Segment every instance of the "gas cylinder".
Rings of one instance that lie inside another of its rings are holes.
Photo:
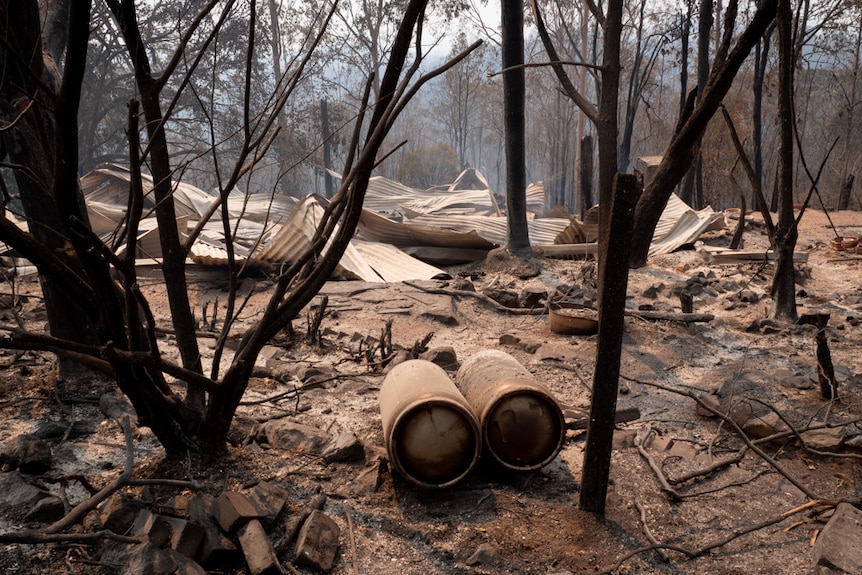
[[[419,486],[435,488],[450,487],[465,478],[475,466],[481,453],[481,438],[478,420],[470,405],[444,370],[434,363],[423,360],[409,360],[394,367],[385,377],[380,389],[380,406],[385,444],[392,467],[404,478]]]
[[[546,386],[537,381],[514,357],[500,350],[483,350],[463,363],[457,374],[455,383],[472,407],[479,419],[483,442],[488,453],[505,467],[519,471],[530,471],[538,469],[550,463],[560,451],[565,439],[565,421],[561,408]]]

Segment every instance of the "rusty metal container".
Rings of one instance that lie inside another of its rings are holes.
[[[519,471],[529,471],[538,469],[550,463],[560,451],[565,439],[565,420],[560,406],[547,388],[536,380],[514,357],[500,350],[485,350],[473,356],[463,363],[457,374],[456,384],[479,417],[484,445],[492,457],[505,467]]]
[[[385,445],[392,465],[401,476],[419,486],[435,488],[450,487],[466,477],[475,466],[481,454],[481,435],[477,418],[469,404],[443,369],[426,360],[410,360],[395,366],[386,376],[380,389],[380,406]]]

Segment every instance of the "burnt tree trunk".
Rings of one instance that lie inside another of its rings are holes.
[[[320,100],[320,112],[323,148],[323,166],[325,169],[324,173],[325,195],[326,199],[331,199],[334,194],[334,184],[332,175],[328,171],[331,167],[331,135],[329,122],[328,103],[325,98]]]
[[[69,2],[55,2],[49,8],[43,28],[38,3],[34,0],[0,1],[0,26],[5,31],[4,42],[0,44],[0,57],[4,63],[0,77],[0,113],[7,128],[0,130],[0,161],[7,153],[11,164],[29,167],[13,171],[31,233],[40,244],[52,252],[76,274],[85,275],[78,252],[72,246],[67,215],[60,210],[51,194],[60,189],[75,203],[75,215],[84,222],[87,218],[76,174],[77,162],[60,161],[59,148],[64,146],[63,128],[57,124],[65,117],[77,117],[77,102],[60,98],[63,80],[57,67],[66,48],[68,36],[58,22],[65,22],[71,15]],[[40,270],[39,276],[44,298],[50,333],[57,338],[84,344],[98,343],[97,325],[93,318],[97,316],[98,302],[92,296],[81,298],[81,292],[70,291],[69,286]],[[61,379],[78,373],[81,366],[61,356],[58,360]],[[85,45],[69,45],[67,58],[80,57],[76,52],[87,49]],[[75,10],[89,17],[89,5],[75,5]],[[46,65],[44,58],[48,58],[53,65]],[[27,55],[28,61],[16,55]],[[41,37],[52,30],[50,37]]]
[[[133,0],[110,0],[109,5],[120,26],[131,57],[148,135],[150,156],[149,162],[154,184],[153,189],[162,255],[162,267],[173,325],[176,332],[176,341],[184,367],[193,372],[202,374],[201,357],[196,335],[196,329],[187,288],[185,264],[187,252],[183,249],[176,223],[177,219],[173,197],[172,172],[160,101],[164,79],[153,78],[150,63],[142,42]],[[205,406],[205,395],[203,391],[190,385],[187,390],[186,400],[198,413],[203,413]]]
[[[793,32],[792,11],[789,0],[779,0],[776,17],[778,30],[779,51],[778,113],[779,135],[779,164],[777,176],[778,186],[778,219],[773,247],[776,258],[771,290],[772,302],[772,318],[795,321],[797,317],[795,294],[795,274],[793,258],[798,232],[793,211],[793,168],[794,146],[793,87],[793,70],[794,62],[792,36]]]
[[[628,174],[618,174],[615,179],[612,199],[601,212],[598,280],[599,298],[599,327],[590,414],[579,503],[580,509],[604,515],[609,476],[619,379],[622,344],[625,322],[625,305],[628,277],[628,261],[631,244],[629,235],[640,190],[638,177]]]
[[[580,218],[583,220],[586,216],[587,211],[593,206],[593,139],[591,135],[585,135],[580,142],[579,165],[579,188],[580,204],[579,208]]]
[[[845,210],[849,209],[851,195],[855,178],[855,174],[850,174],[843,183],[839,196],[838,205],[838,210]]]
[[[526,168],[525,135],[525,89],[523,17],[523,2],[516,0],[502,0],[501,5],[502,49],[502,64],[503,70],[505,141],[506,163],[506,187],[508,230],[508,248],[514,252],[524,250],[530,247],[526,213]]]

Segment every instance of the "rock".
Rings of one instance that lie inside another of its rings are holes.
[[[770,436],[788,430],[787,426],[776,413],[770,412],[765,414],[752,417],[740,426],[749,438],[759,439]]]
[[[123,575],[206,575],[206,571],[196,562],[171,549],[161,549],[149,542],[136,545],[131,545],[110,541],[103,547],[101,555],[101,562],[104,567],[104,572]]]
[[[451,309],[441,308],[431,308],[422,312],[420,316],[440,323],[447,326],[455,326],[459,324],[458,320]]]
[[[297,423],[284,419],[268,421],[262,428],[262,433],[266,441],[274,448],[295,452],[312,453],[318,453],[329,444],[332,438],[325,432],[313,427]]]
[[[848,503],[840,503],[819,536],[813,550],[812,575],[846,575],[862,573],[862,511]]]
[[[338,491],[338,494],[346,499],[359,497],[363,495],[376,492],[380,487],[384,479],[388,472],[388,465],[385,456],[376,456],[373,461],[360,472]]]
[[[800,373],[785,369],[777,369],[773,374],[775,383],[783,387],[794,389],[804,390],[813,388],[814,384],[812,380],[806,376]]]
[[[256,520],[251,520],[240,528],[237,535],[250,575],[281,575],[283,571],[273,548],[261,523]]]
[[[622,451],[634,447],[637,434],[637,431],[633,429],[616,429],[613,431],[612,450],[617,451]]]
[[[452,289],[460,291],[467,291],[474,292],[476,291],[475,286],[469,278],[457,277],[451,282]]]
[[[355,434],[351,432],[345,432],[338,435],[324,450],[323,455],[323,459],[325,463],[344,462],[355,462],[362,461],[365,456],[365,452],[363,444]]]
[[[286,522],[284,532],[285,536],[284,541],[289,544],[297,535],[304,522],[311,513],[316,510],[322,510],[327,500],[326,495],[321,494],[317,494],[304,503],[297,513],[293,514]]]
[[[856,451],[862,451],[862,433],[846,440],[844,445]]]
[[[843,427],[813,429],[801,433],[801,436],[808,448],[818,451],[834,453],[840,451],[846,436],[845,431]]]
[[[27,509],[35,506],[40,501],[53,495],[44,489],[30,484],[27,479],[17,472],[13,472],[0,476],[0,505],[12,507],[21,507]]]
[[[703,394],[698,397],[703,403],[721,413],[722,406],[721,405],[721,398],[716,394]],[[714,413],[697,403],[696,406],[696,413],[700,416],[709,418],[718,417]]]
[[[663,292],[666,288],[665,283],[654,283],[642,291],[642,296],[649,299],[653,299],[657,298],[659,294]]]
[[[170,541],[170,548],[191,559],[195,559],[199,556],[200,550],[205,538],[205,530],[203,526],[192,522],[177,518],[161,516],[163,520],[170,524],[172,529],[172,533]]]
[[[171,555],[165,550],[160,549],[150,542],[143,543],[136,545],[129,545],[116,542],[109,542],[103,547],[100,562],[108,567],[110,572],[122,575],[144,574],[149,575],[172,575],[177,571],[178,565]]]
[[[25,514],[25,521],[31,522],[52,523],[62,518],[66,512],[65,506],[62,500],[58,497],[51,497],[42,498]]]
[[[780,332],[782,328],[782,324],[769,318],[764,318],[755,320],[745,328],[745,331],[749,333],[759,333],[763,335],[771,334]]]
[[[270,525],[275,524],[275,517],[270,509],[261,508],[254,504],[250,498],[242,493],[228,491],[223,493],[213,502],[212,515],[224,532],[229,533],[235,532],[239,527],[252,520],[261,520]]]
[[[442,346],[429,349],[419,355],[419,359],[429,361],[439,366],[448,371],[456,371],[460,368],[460,364],[457,358],[457,354],[452,346]]]
[[[482,290],[482,294],[502,305],[508,308],[515,308],[519,307],[519,298],[517,293],[511,290],[500,287],[488,287]]]
[[[141,509],[136,517],[130,530],[131,535],[142,535],[147,537],[152,544],[158,548],[162,549],[168,546],[170,542],[172,531],[170,524],[159,519],[159,516],[151,512],[147,509]]]
[[[543,343],[536,351],[537,359],[543,360],[572,361],[579,357],[579,350],[574,346],[577,344],[569,344]]]
[[[525,287],[518,296],[518,306],[522,308],[531,308],[529,309],[544,307],[544,302],[547,301],[548,293],[545,289],[533,287]]]
[[[234,446],[240,446],[245,444],[249,438],[253,438],[256,432],[258,425],[257,421],[252,418],[238,415],[233,418],[228,434],[227,439],[230,444]]]
[[[232,563],[239,558],[239,552],[236,547],[220,530],[214,519],[210,516],[210,510],[213,502],[211,498],[203,496],[195,496],[189,500],[188,505],[189,518],[204,529],[204,534],[197,558],[202,565],[209,567],[221,567]]]
[[[482,543],[469,558],[465,560],[465,564],[469,566],[488,565],[495,563],[499,557],[499,549],[494,545],[490,543]]]
[[[299,532],[296,545],[296,557],[295,562],[299,565],[321,570],[328,573],[333,567],[339,544],[340,529],[333,519],[321,511],[315,510],[308,517]]]
[[[385,374],[387,373],[397,365],[411,359],[414,359],[410,351],[403,349],[396,352],[391,358],[382,372]]]
[[[104,528],[117,533],[126,533],[134,523],[139,513],[144,507],[141,502],[128,496],[121,492],[117,492],[106,501],[99,507],[100,521]]]
[[[517,346],[521,341],[520,337],[510,333],[507,333],[500,335],[499,340],[500,345],[513,346]]]
[[[85,420],[75,420],[71,425],[66,422],[47,421],[43,423],[32,433],[37,437],[44,440],[59,439],[66,437],[71,438],[76,438],[95,433],[95,426],[93,422]]]
[[[700,452],[701,451],[690,442],[686,441],[673,441],[667,450],[667,456],[670,457],[678,458],[683,461],[694,461]]]
[[[23,434],[10,439],[0,455],[0,463],[3,471],[11,471],[17,469],[22,473],[32,475],[41,475],[53,467],[53,459],[50,446],[43,440],[32,434]]]
[[[748,303],[756,303],[760,298],[759,294],[750,289],[742,289],[737,295],[740,301]]]
[[[531,354],[535,353],[542,345],[542,343],[538,341],[524,340],[518,336],[513,334],[502,334],[499,339],[500,344],[516,348]]]
[[[249,500],[263,515],[263,525],[269,530],[275,523],[285,507],[289,497],[287,491],[276,485],[265,481],[260,481],[248,495]]]
[[[153,545],[159,548],[169,548],[190,559],[196,559],[205,538],[205,530],[203,526],[184,519],[151,513],[148,509],[141,509],[130,531],[132,535],[145,535]]]

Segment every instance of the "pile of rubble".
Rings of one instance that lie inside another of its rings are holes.
[[[216,497],[194,492],[185,482],[165,480],[137,481],[130,479],[112,485],[143,485],[133,491],[119,489],[85,515],[82,521],[68,525],[73,534],[92,535],[92,541],[106,540],[97,555],[97,561],[108,573],[167,575],[177,573],[190,574],[246,568],[251,575],[264,575],[296,572],[294,565],[327,572],[333,568],[339,548],[340,529],[335,521],[322,511],[327,499],[320,493],[290,511],[288,492],[273,483],[262,481],[242,491],[226,490]],[[48,481],[44,475],[53,466],[50,445],[36,435],[26,434],[9,441],[0,457],[5,473],[0,474],[0,506],[15,515],[20,513],[25,524],[40,528],[19,533],[21,542],[43,543],[43,532],[52,533],[71,516],[68,503],[44,485]],[[177,484],[178,494],[168,501],[156,500],[148,485]],[[356,451],[356,443],[344,450],[336,437],[329,452],[335,458]],[[112,489],[108,485],[92,497]]]

